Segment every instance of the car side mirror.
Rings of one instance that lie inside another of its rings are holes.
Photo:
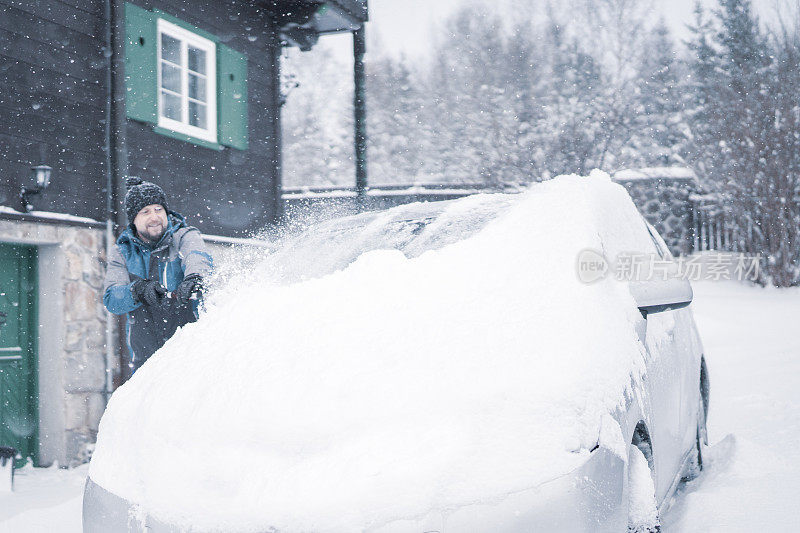
[[[671,278],[666,280],[634,281],[629,282],[630,291],[641,313],[645,317],[649,314],[678,309],[688,306],[692,302],[693,292],[688,280],[676,278]]]

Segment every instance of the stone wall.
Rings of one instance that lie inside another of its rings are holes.
[[[102,291],[105,274],[105,232],[101,230],[77,229],[70,231],[64,229],[65,268],[64,281],[65,338],[64,385],[66,400],[67,457],[74,461],[82,461],[87,458],[88,449],[96,440],[97,429],[106,404],[106,328],[108,315],[102,303]],[[119,372],[119,358],[116,349],[110,359],[112,377]],[[116,321],[112,316],[112,347],[118,347]]]
[[[38,250],[39,296],[38,301],[39,323],[39,375],[40,463],[44,465],[57,461],[61,464],[73,464],[85,461],[91,453],[100,419],[106,404],[106,332],[107,316],[101,297],[105,268],[105,230],[100,228],[34,221],[0,220],[0,241],[36,245]],[[119,346],[117,321],[111,319],[113,347]],[[111,360],[111,372],[117,375],[119,358],[115,352]]]

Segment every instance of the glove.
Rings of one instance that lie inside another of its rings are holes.
[[[178,304],[182,306],[186,306],[190,303],[192,294],[201,293],[203,289],[202,284],[202,277],[198,274],[190,274],[184,278],[184,279],[178,286],[174,292],[174,296],[176,299]]]
[[[134,282],[131,287],[131,291],[133,296],[136,301],[146,305],[153,306],[159,305],[167,292],[165,288],[157,281],[151,280],[143,280],[141,279]]]

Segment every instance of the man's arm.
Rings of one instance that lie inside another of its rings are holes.
[[[123,256],[116,245],[111,247],[107,268],[104,286],[104,291],[103,302],[107,310],[114,314],[124,314],[130,312],[142,305],[134,300],[131,290],[131,280]]]
[[[201,233],[195,228],[190,228],[182,236],[178,251],[185,277],[192,275],[198,275],[205,278],[210,275],[213,269],[213,260],[211,256],[207,251]]]

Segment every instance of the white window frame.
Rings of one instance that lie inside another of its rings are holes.
[[[159,18],[157,22],[157,78],[158,126],[210,142],[216,143],[218,139],[217,134],[217,113],[216,58],[216,44],[212,41],[166,20]],[[162,33],[181,41],[181,74],[182,92],[181,96],[182,122],[162,116],[162,86],[161,82],[162,62]],[[202,50],[206,53],[206,94],[207,98],[206,129],[190,125],[188,118],[188,51],[187,44]]]

